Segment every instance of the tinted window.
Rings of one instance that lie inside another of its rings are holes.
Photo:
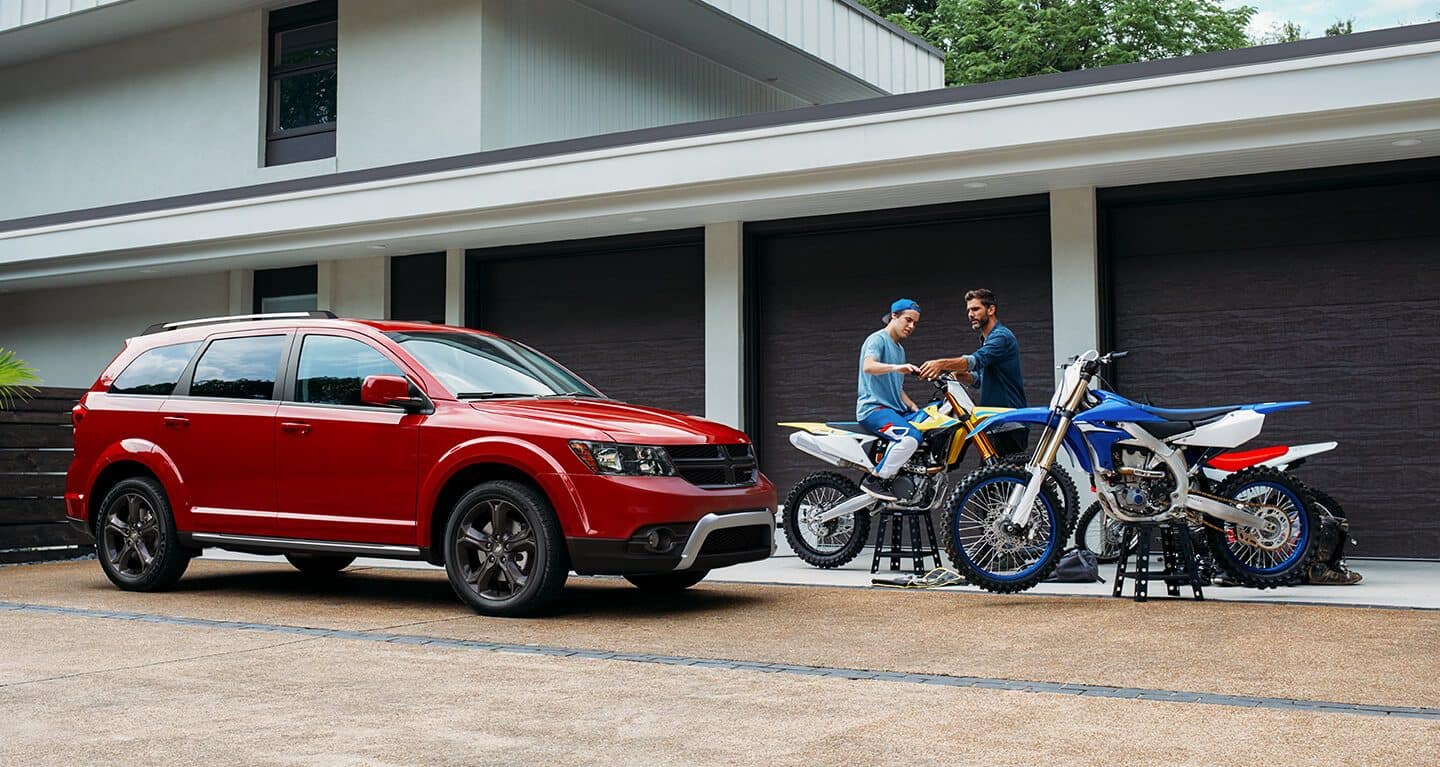
[[[372,375],[405,375],[397,366],[368,344],[349,338],[319,335],[309,335],[304,339],[299,364],[295,399],[300,402],[351,405],[360,405],[361,386],[365,377]]]
[[[156,348],[143,353],[130,363],[111,385],[109,392],[123,394],[170,395],[188,362],[200,345],[200,341]]]
[[[272,336],[229,338],[213,341],[198,361],[189,394],[193,396],[201,396],[269,400],[273,394],[279,363],[285,346],[286,336]]]

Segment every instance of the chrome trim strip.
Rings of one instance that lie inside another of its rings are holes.
[[[235,535],[212,533],[193,533],[188,536],[192,542],[222,547],[231,546],[272,549],[278,552],[306,552],[337,553],[394,557],[420,558],[420,548],[412,546],[354,543]]]
[[[775,551],[775,517],[771,510],[757,510],[755,511],[721,514],[710,513],[700,519],[688,539],[679,563],[674,567],[676,571],[688,569],[692,566],[710,533],[720,529],[757,525],[769,525],[771,540],[771,556]]]

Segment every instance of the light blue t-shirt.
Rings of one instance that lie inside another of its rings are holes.
[[[864,362],[867,357],[873,357],[879,362],[887,364],[904,364],[906,360],[904,348],[891,338],[887,330],[883,329],[871,334],[865,341],[860,352],[860,366],[856,415],[857,420],[861,420],[872,411],[883,406],[903,413],[907,411],[902,397],[904,374],[898,372],[879,375],[869,375],[864,372]]]

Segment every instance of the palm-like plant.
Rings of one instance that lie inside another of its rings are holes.
[[[0,349],[0,410],[11,408],[15,401],[26,399],[38,391],[32,384],[42,382],[33,369],[11,351]]]

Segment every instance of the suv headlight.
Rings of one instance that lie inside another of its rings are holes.
[[[575,440],[570,442],[570,447],[581,461],[596,474],[630,476],[670,476],[676,473],[665,449],[661,447]]]

